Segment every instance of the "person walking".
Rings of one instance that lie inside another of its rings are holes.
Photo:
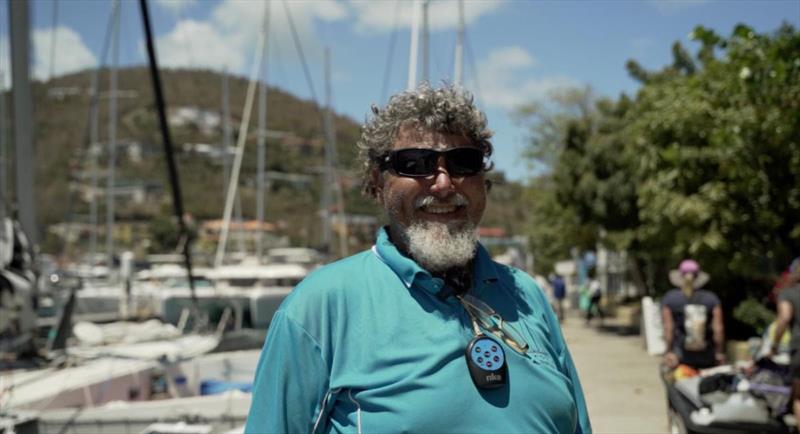
[[[690,258],[681,262],[678,268],[669,272],[670,282],[677,287],[664,294],[662,301],[662,311],[663,331],[667,349],[663,359],[665,366],[671,369],[681,363],[698,369],[706,368],[725,363],[726,359],[724,348],[724,324],[721,303],[717,295],[710,291],[701,288],[710,280],[708,274],[702,271],[699,264]]]
[[[566,286],[563,278],[556,273],[550,283],[552,288],[555,309],[559,322],[564,322],[564,311],[563,302],[566,296]]]
[[[586,324],[589,325],[594,316],[599,316],[602,325],[605,316],[601,306],[602,294],[602,289],[596,275],[594,270],[590,270],[589,275],[589,280],[587,284],[588,301],[588,306],[586,310]]]

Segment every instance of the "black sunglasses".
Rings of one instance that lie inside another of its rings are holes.
[[[471,147],[461,147],[443,151],[439,151],[427,148],[410,148],[393,151],[379,158],[379,166],[381,170],[392,169],[397,175],[408,177],[427,177],[435,174],[437,170],[439,157],[444,156],[445,164],[448,174],[454,177],[462,177],[478,175],[484,168],[484,154],[480,149]]]

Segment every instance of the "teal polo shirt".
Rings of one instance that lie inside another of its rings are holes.
[[[503,344],[508,366],[508,383],[497,389],[477,389],[470,376],[463,352],[474,335],[469,316],[455,297],[442,300],[436,294],[443,289],[443,281],[433,276],[395,248],[382,228],[372,249],[320,268],[305,278],[282,304],[271,323],[254,381],[253,397],[245,432],[250,434],[275,433],[591,433],[591,428],[578,376],[555,317],[543,293],[533,279],[522,271],[493,262],[484,248],[478,245],[471,294],[485,302],[522,333],[530,348],[524,356]]]

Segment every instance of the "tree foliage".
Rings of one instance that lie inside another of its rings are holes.
[[[588,90],[579,91],[583,96],[564,106],[562,96],[521,109],[521,119],[530,125],[531,142],[527,156],[550,169],[534,184],[550,186],[564,222],[574,221],[566,231],[583,231],[590,227],[603,228],[601,242],[629,251],[637,270],[653,277],[650,289],[661,292],[668,286],[664,273],[684,257],[696,257],[712,276],[715,291],[736,301],[771,286],[772,279],[800,249],[800,34],[788,24],[769,34],[760,34],[741,24],[726,38],[700,26],[690,36],[700,45],[694,56],[677,42],[672,47],[673,63],[657,71],[648,71],[632,60],[626,66],[630,74],[642,84],[634,99],[623,95],[615,100],[594,98]],[[561,253],[570,246],[554,239]],[[559,219],[544,213],[533,217]]]

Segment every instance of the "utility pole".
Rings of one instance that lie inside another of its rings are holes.
[[[29,71],[30,35],[29,28],[30,22],[28,1],[8,1],[9,11],[12,69],[12,81],[14,124],[14,134],[16,154],[16,200],[18,205],[20,222],[24,231],[33,245],[38,244],[38,236],[34,198],[34,148],[33,150],[31,91]]]

